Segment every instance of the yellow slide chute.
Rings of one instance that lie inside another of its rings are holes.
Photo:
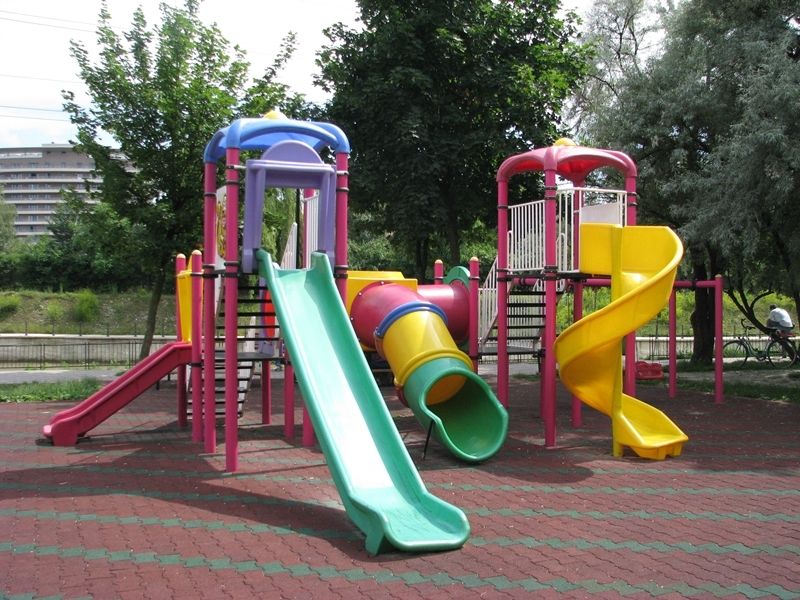
[[[622,339],[654,317],[667,304],[683,251],[679,238],[667,227],[636,226],[622,227],[615,225],[590,223],[580,225],[580,270],[585,273],[611,276],[611,304],[571,325],[556,340],[555,349],[561,381],[576,397],[593,408],[612,417],[613,455],[620,457],[627,446],[642,458],[662,460],[667,456],[678,456],[688,438],[662,411],[622,392]]]

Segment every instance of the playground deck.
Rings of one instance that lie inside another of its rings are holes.
[[[567,396],[559,389],[559,448],[543,449],[536,384],[512,379],[509,436],[506,445],[489,462],[478,466],[459,463],[433,442],[423,460],[424,432],[408,410],[385,388],[396,423],[429,490],[466,511],[473,532],[463,549],[443,553],[366,555],[361,534],[346,516],[319,449],[301,447],[299,425],[296,444],[284,441],[280,406],[271,426],[258,425],[257,388],[240,426],[239,473],[226,475],[224,456],[197,454],[203,449],[175,424],[175,389],[170,383],[149,391],[106,422],[75,448],[52,447],[41,439],[41,424],[68,403],[0,405],[0,598],[362,598],[443,599],[548,597],[583,598],[800,598],[800,405],[734,398],[715,406],[712,396],[687,391],[670,401],[663,386],[639,386],[639,396],[668,413],[691,437],[681,457],[658,462],[612,457],[608,418],[585,409],[583,429],[569,430]]]

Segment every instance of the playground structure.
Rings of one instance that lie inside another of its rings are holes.
[[[191,282],[190,303],[180,291],[183,318],[179,358],[163,368],[191,365],[192,439],[204,442],[207,453],[216,451],[218,371],[223,371],[226,470],[237,470],[242,359],[262,361],[262,421],[270,421],[270,369],[264,363],[274,359],[278,331],[286,349],[285,404],[287,435],[294,426],[293,382],[296,375],[304,400],[303,441],[310,444],[317,435],[348,515],[365,532],[368,552],[377,553],[390,548],[412,551],[460,548],[468,536],[470,527],[462,511],[427,492],[397,431],[363,353],[370,349],[389,361],[398,387],[420,423],[456,457],[472,463],[487,460],[503,446],[509,417],[487,384],[475,374],[473,359],[459,347],[476,328],[477,284],[465,269],[455,269],[435,285],[427,287],[393,272],[347,272],[347,169],[349,146],[345,135],[335,125],[272,118],[238,120],[216,133],[205,149],[204,248],[201,267],[199,253],[193,252],[190,269],[178,276]],[[284,260],[284,268],[277,268],[261,246],[265,191],[271,188],[304,190],[303,255]],[[53,435],[58,416],[44,431],[56,443],[73,443],[123,404],[102,400],[81,403],[82,410],[99,418],[71,423],[69,438]],[[129,390],[128,401],[146,389],[134,370],[117,385]],[[244,208],[239,245],[240,172],[244,172]],[[217,162],[225,160],[225,187],[217,191]],[[240,311],[242,287],[256,293]],[[187,408],[183,384],[179,382],[179,411]],[[261,154],[239,164],[244,150]],[[333,165],[321,159],[325,150],[335,155]],[[259,275],[257,286],[241,284]],[[160,366],[166,363],[154,355],[152,362]],[[223,336],[217,334],[221,316]]]
[[[555,343],[555,303],[568,283],[576,291],[576,320],[581,318],[578,297],[583,285],[611,284],[617,308],[631,297],[640,308],[636,322],[646,322],[670,297],[681,247],[660,228],[654,263],[632,260],[650,252],[651,241],[621,242],[648,229],[628,226],[635,223],[635,166],[623,153],[560,145],[532,151],[506,160],[498,173],[498,260],[480,294],[476,260],[445,275],[440,263],[435,264],[435,284],[425,286],[396,272],[349,271],[347,258],[348,142],[343,132],[333,124],[296,121],[272,117],[238,120],[216,133],[204,150],[204,252],[193,251],[190,266],[178,260],[179,339],[76,407],[55,416],[43,431],[57,445],[70,445],[166,374],[178,369],[179,422],[185,425],[188,406],[186,366],[190,366],[192,439],[204,443],[205,452],[216,452],[217,397],[222,391],[226,471],[238,470],[238,418],[242,408],[242,363],[262,362],[262,423],[270,423],[272,401],[269,362],[280,358],[285,363],[284,410],[286,437],[294,436],[294,377],[304,395],[303,444],[312,445],[316,433],[349,517],[365,532],[368,552],[377,553],[390,548],[412,551],[460,548],[470,533],[464,513],[427,492],[391,419],[363,351],[376,352],[388,362],[400,394],[422,426],[456,458],[469,462],[487,461],[503,446],[507,430],[509,294],[513,286],[542,286],[546,303],[535,308],[544,324],[540,343],[526,347],[542,358],[541,403],[547,447],[555,444],[555,362],[558,353],[564,382],[579,398],[611,416],[615,456],[626,446],[649,459],[679,454],[686,436],[666,418],[640,406],[627,386],[622,395],[620,354],[604,353],[632,330],[610,304],[607,312],[617,314],[599,328],[606,337],[599,350],[584,326],[600,317],[579,321]],[[291,236],[279,268],[261,246],[265,192],[271,188],[303,190],[303,213],[301,254]],[[575,186],[568,205],[558,199],[557,174],[579,184],[591,170],[609,165],[626,173],[626,192],[602,192],[620,201],[583,206],[584,191]],[[545,170],[545,201],[508,207],[508,181],[514,174],[536,169]],[[476,372],[479,348],[497,326],[498,398]],[[603,222],[621,225],[621,233],[588,233],[590,241],[581,241],[580,223]],[[577,265],[581,246],[604,256]],[[225,163],[225,186],[217,190],[218,162]],[[240,173],[244,174],[244,210],[240,220]],[[241,281],[258,277],[258,283],[249,289]],[[241,163],[242,151],[260,154]],[[254,294],[250,299],[240,297],[245,287]],[[286,355],[279,354],[279,337],[285,344]],[[497,307],[487,320],[487,304]],[[629,348],[625,362],[636,358]]]
[[[507,158],[498,169],[498,249],[496,261],[482,286],[480,336],[481,349],[487,347],[492,331],[496,330],[497,388],[499,400],[507,405],[509,380],[509,357],[516,344],[524,355],[538,355],[540,366],[540,411],[543,422],[545,447],[556,445],[556,378],[557,374],[556,307],[560,295],[569,288],[574,294],[574,327],[588,331],[582,323],[582,294],[585,286],[612,286],[612,299],[622,304],[625,294],[614,294],[615,287],[639,298],[646,296],[654,278],[660,282],[669,281],[669,290],[661,303],[651,302],[649,315],[627,320],[616,318],[604,325],[603,334],[609,337],[608,344],[625,339],[624,380],[616,381],[616,366],[610,363],[606,366],[614,378],[588,394],[573,382],[563,381],[573,392],[572,425],[581,425],[580,401],[599,392],[606,398],[599,406],[597,401],[586,402],[609,415],[613,397],[634,396],[636,373],[635,329],[657,314],[666,302],[669,306],[669,395],[674,398],[676,387],[676,330],[675,289],[706,286],[715,290],[716,322],[715,399],[722,402],[722,278],[711,281],[674,281],[680,249],[675,247],[673,256],[662,257],[663,267],[673,266],[662,274],[643,260],[623,267],[622,283],[616,282],[611,272],[593,272],[594,262],[581,269],[581,223],[602,223],[645,232],[648,228],[636,228],[636,166],[623,152],[577,146],[565,138],[546,148],[539,148]],[[509,206],[509,184],[513,177],[530,172],[543,172],[545,199]],[[614,168],[624,177],[625,190],[591,188],[585,186],[587,176],[595,169]],[[527,337],[514,339],[510,322],[521,313],[526,320]],[[665,442],[658,430],[649,443],[664,448],[667,454],[678,454],[677,441]],[[529,289],[528,299],[543,297],[543,301],[514,303],[513,291],[519,288]],[[601,248],[585,249],[609,257],[620,250],[604,244]],[[581,343],[583,353],[591,354],[596,330]],[[663,452],[638,446],[641,455],[653,458],[663,458]],[[642,258],[651,254],[650,242],[639,242],[638,249]],[[579,361],[584,369],[593,369],[591,362]],[[663,430],[672,432],[673,424],[664,422]],[[643,428],[651,427],[651,420],[644,419]],[[576,335],[568,330],[561,335],[569,337]],[[564,357],[568,363],[573,357],[565,352]],[[614,441],[614,453],[619,454],[618,444]]]

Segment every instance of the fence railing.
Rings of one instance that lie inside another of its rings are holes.
[[[0,369],[94,368],[99,367],[115,367],[128,368],[138,361],[142,338],[102,340],[92,339],[80,340],[43,337],[35,339],[27,339],[24,344],[7,341],[0,342]],[[163,340],[154,340],[151,349],[151,353],[163,345]]]

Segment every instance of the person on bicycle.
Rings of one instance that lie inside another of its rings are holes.
[[[794,326],[791,318],[788,312],[782,308],[778,307],[774,304],[770,304],[770,312],[766,324],[767,328],[776,330],[779,334],[784,336],[791,332]]]

